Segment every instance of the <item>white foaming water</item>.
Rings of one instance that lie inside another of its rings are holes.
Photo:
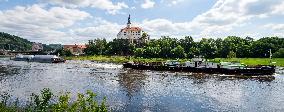
[[[89,67],[102,68],[111,69],[115,69],[122,68],[122,65],[113,64],[109,63],[90,63],[88,64],[83,64],[84,67]]]
[[[67,61],[68,64],[77,64],[83,67],[84,68],[97,68],[112,69],[118,69],[123,67],[123,65],[121,65],[110,63],[101,63],[97,62],[85,61]]]

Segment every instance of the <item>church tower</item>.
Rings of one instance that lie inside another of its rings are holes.
[[[131,19],[130,21],[131,17],[130,19],[130,13],[129,15],[127,24],[127,28],[130,28],[131,26]]]
[[[129,41],[130,43],[134,43],[136,44],[141,42],[145,40],[141,38],[143,37],[142,36],[145,32],[141,29],[143,28],[132,26],[131,23],[131,18],[130,13],[128,17],[127,26],[125,28],[121,29],[117,35],[117,39],[125,39]],[[149,40],[149,35],[146,35],[145,41]]]

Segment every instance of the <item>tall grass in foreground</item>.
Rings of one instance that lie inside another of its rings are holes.
[[[52,92],[48,88],[47,90],[46,88],[42,90],[40,95],[32,94],[30,99],[25,106],[19,106],[19,101],[17,100],[12,102],[8,100],[10,100],[10,96],[6,93],[1,94],[0,105],[0,112],[106,112],[108,111],[105,102],[106,104],[106,98],[104,97],[103,101],[99,104],[96,98],[97,95],[93,92],[92,91],[88,91],[84,94],[79,93],[77,94],[77,98],[75,101],[71,101],[70,98],[70,93],[66,93],[62,95],[58,96],[54,96]],[[12,103],[7,103],[10,102]]]

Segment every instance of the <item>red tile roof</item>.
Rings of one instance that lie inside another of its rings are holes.
[[[125,31],[141,31],[142,29],[138,27],[129,27],[131,28],[126,27],[120,30],[122,31],[120,32]]]

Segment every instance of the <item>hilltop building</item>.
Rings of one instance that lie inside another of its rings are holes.
[[[76,45],[65,45],[63,46],[64,50],[68,50],[74,55],[79,55],[84,54],[84,49],[88,48],[87,47],[86,45],[80,45],[74,44]]]
[[[42,51],[43,49],[43,45],[40,43],[33,43],[32,46],[32,51]]]
[[[125,28],[121,29],[119,33],[117,35],[117,39],[126,39],[130,41],[130,43],[134,43],[145,42],[149,40],[150,38],[150,36],[141,29],[143,28],[137,27],[132,27],[131,24],[130,16],[129,14],[127,25]]]

